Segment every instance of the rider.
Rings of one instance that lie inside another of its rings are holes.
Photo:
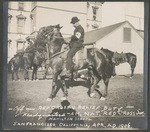
[[[75,28],[74,33],[74,35],[72,35],[70,43],[70,50],[67,55],[67,60],[66,64],[67,74],[69,76],[71,76],[71,72],[73,67],[72,64],[73,64],[72,59],[73,57],[76,53],[78,51],[83,47],[84,37],[84,31],[83,27],[79,24],[79,19],[76,17],[74,17],[72,18],[70,23],[73,24],[74,28]]]

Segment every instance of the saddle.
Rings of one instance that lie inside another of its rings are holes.
[[[125,53],[121,52],[123,53],[119,53],[115,52],[113,56],[113,60],[114,58],[115,62],[120,63],[118,62],[123,63],[127,61],[127,57]]]

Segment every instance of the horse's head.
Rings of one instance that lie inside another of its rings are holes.
[[[60,31],[61,27],[55,26],[57,27],[54,27],[52,34],[51,34],[49,39],[50,41],[48,42],[49,48],[49,52],[50,50],[51,55],[61,51],[62,45],[64,44],[64,40],[62,35]]]
[[[95,55],[95,51],[94,48],[89,48],[91,49],[87,49],[87,55],[94,56]]]
[[[26,40],[27,44],[32,45],[30,44],[34,44],[34,38],[27,38]]]

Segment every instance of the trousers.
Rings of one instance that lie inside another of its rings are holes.
[[[66,68],[67,70],[71,71],[72,70],[73,60],[72,60],[74,55],[83,47],[83,45],[78,43],[74,43],[70,48],[70,50],[67,55]]]

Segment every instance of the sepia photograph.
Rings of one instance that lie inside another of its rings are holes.
[[[147,129],[147,122],[146,105],[147,101],[144,94],[147,90],[144,86],[144,70],[145,64],[144,56],[145,50],[144,35],[144,2],[105,2],[83,1],[79,2],[71,1],[56,2],[48,1],[9,1],[3,3],[8,7],[6,16],[7,18],[7,72],[7,84],[5,90],[7,91],[6,100],[4,104],[3,121],[2,125],[4,130],[143,130]]]

